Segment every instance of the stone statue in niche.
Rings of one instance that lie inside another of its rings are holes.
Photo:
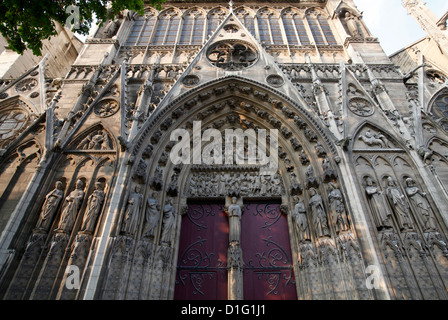
[[[346,211],[341,190],[331,181],[329,184],[329,192],[328,196],[329,200],[329,205],[331,212],[331,219],[334,226],[335,226],[336,232],[347,231],[349,227]]]
[[[328,182],[337,179],[337,175],[331,164],[330,160],[326,157],[322,160],[323,177],[324,182]]]
[[[297,180],[296,176],[294,172],[292,172],[290,173],[291,179],[291,189],[290,191],[291,195],[298,195],[302,194],[302,189],[298,181]]]
[[[49,229],[53,218],[57,210],[59,204],[63,196],[63,185],[61,181],[57,181],[55,184],[55,188],[49,193],[46,195],[46,199],[42,208],[38,222],[35,229],[46,231]]]
[[[406,200],[404,196],[400,190],[396,185],[392,177],[389,176],[387,179],[387,185],[386,192],[387,198],[392,209],[397,219],[401,231],[402,230],[406,230],[413,229],[413,225],[412,221],[410,217],[409,205]]]
[[[237,204],[237,199],[236,197],[232,197],[232,204],[225,208],[225,212],[226,212],[229,218],[229,243],[235,242],[240,243],[241,231],[241,223],[242,211],[241,207]]]
[[[310,163],[310,161],[304,150],[302,150],[299,156],[300,162],[301,160],[302,165],[306,165]]]
[[[361,35],[358,29],[357,23],[354,15],[347,11],[345,14],[344,19],[346,25],[349,32],[352,37],[361,37]]]
[[[318,157],[323,158],[325,158],[327,154],[323,146],[320,142],[317,142],[317,143],[314,148]]]
[[[178,193],[178,173],[176,172],[174,172],[171,178],[171,180],[168,186],[167,194],[170,196],[176,197]]]
[[[305,128],[304,133],[304,134],[308,141],[312,142],[316,142],[318,139],[318,137],[316,133],[312,130],[308,128]]]
[[[144,160],[140,159],[139,163],[133,176],[133,179],[139,179],[141,183],[145,184],[146,183],[147,169],[148,165],[147,164]]]
[[[147,207],[145,217],[145,226],[143,232],[143,236],[148,237],[154,237],[155,235],[156,228],[158,224],[160,217],[160,206],[157,199],[158,197],[158,192],[154,191],[148,199],[147,202]]]
[[[416,212],[416,218],[419,223],[424,231],[436,231],[436,226],[432,209],[426,197],[426,193],[422,192],[416,185],[415,181],[411,178],[406,178],[406,191],[407,195],[413,204]]]
[[[103,188],[102,182],[97,181],[95,184],[95,189],[89,197],[88,200],[86,212],[84,215],[81,227],[81,231],[88,232],[90,233],[94,231],[96,220],[100,212],[105,198],[105,194]]]
[[[227,180],[224,174],[218,174],[217,178],[218,184],[218,195],[225,195],[226,191],[226,186]]]
[[[317,179],[314,173],[314,170],[311,164],[307,167],[305,174],[306,178],[306,188],[309,189],[313,187],[315,188],[318,187],[319,184]]]
[[[368,176],[364,179],[366,184],[365,191],[367,196],[370,201],[370,205],[373,219],[376,226],[379,230],[386,228],[391,228],[392,226],[390,219],[391,214],[388,208],[384,198],[383,193],[375,184],[372,178]]]
[[[161,239],[161,243],[170,244],[171,242],[171,235],[174,229],[175,217],[173,202],[173,198],[169,197],[171,198],[168,198],[163,208],[162,228]]]
[[[59,223],[56,231],[69,232],[72,230],[75,221],[84,196],[84,184],[82,180],[77,180],[75,190],[73,191],[66,197],[65,202]]]
[[[323,203],[322,198],[315,188],[311,188],[309,191],[311,196],[309,202],[309,206],[311,210],[313,219],[313,223],[317,238],[324,237],[330,235],[329,230],[327,218],[325,210]]]
[[[161,167],[157,166],[155,170],[155,172],[151,182],[152,187],[157,190],[161,190],[161,189],[163,185],[163,169],[162,171]]]
[[[295,226],[299,239],[300,242],[304,242],[311,239],[310,231],[307,217],[306,212],[305,204],[304,203],[298,196],[294,197],[295,204],[294,209],[292,215],[293,218],[295,223]]]
[[[126,207],[121,231],[126,235],[132,236],[136,233],[137,227],[139,223],[140,213],[142,205],[142,201],[143,197],[141,193],[141,186],[137,184],[135,187],[134,191],[131,191],[128,198]]]

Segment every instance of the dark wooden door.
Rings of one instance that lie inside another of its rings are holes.
[[[228,220],[221,204],[190,204],[187,214],[182,219],[181,232],[179,249],[175,290],[175,294],[174,298],[177,300],[224,300],[228,298],[227,293],[227,255],[229,231]]]
[[[287,221],[286,217],[280,212],[280,203],[253,202],[246,205],[242,218],[241,231],[241,243],[243,254],[243,259],[245,264],[243,281],[244,285],[244,300],[296,300],[297,296],[292,261],[291,251]]]

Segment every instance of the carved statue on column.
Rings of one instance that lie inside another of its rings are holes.
[[[237,198],[236,197],[232,197],[232,204],[227,207],[229,208],[226,208],[226,212],[229,217],[229,243],[232,243],[233,241],[240,242],[241,232],[241,223],[242,211],[240,206],[236,204],[237,200]]]
[[[333,225],[335,226],[337,232],[343,231],[347,231],[349,229],[346,211],[341,191],[333,182],[329,182],[329,203]]]
[[[51,192],[46,195],[46,199],[41,211],[39,219],[35,229],[46,231],[50,228],[50,225],[55,214],[57,210],[59,203],[63,196],[63,191],[62,189],[63,185],[61,181],[56,181],[55,188]]]
[[[75,221],[84,196],[83,187],[84,189],[84,184],[80,179],[76,183],[76,187],[74,191],[73,191],[66,197],[64,206],[59,223],[57,230],[66,232],[70,232],[73,227]]]
[[[314,229],[315,229],[317,237],[329,236],[329,230],[326,213],[324,207],[321,196],[320,196],[315,188],[311,188],[309,191],[311,197],[309,203],[310,208],[312,213]]]
[[[422,192],[416,185],[414,180],[411,178],[406,178],[406,186],[407,184],[406,191],[407,195],[414,205],[416,209],[416,217],[424,231],[435,231],[436,229],[433,212],[431,207],[426,197],[426,193]]]
[[[136,231],[139,222],[140,212],[142,205],[142,199],[143,197],[141,193],[140,194],[141,189],[140,185],[136,185],[134,191],[131,192],[128,199],[122,227],[122,231],[127,235],[133,235]]]
[[[371,177],[365,177],[366,184],[365,191],[370,201],[372,215],[377,229],[390,228],[392,227],[390,219],[391,214],[387,207],[387,205],[383,196],[383,192],[379,190],[379,189],[374,183]]]
[[[173,202],[173,198],[169,197],[171,198],[168,198],[163,208],[162,228],[161,241],[163,243],[169,244],[171,241],[171,235],[174,228],[175,216]]]
[[[306,210],[304,202],[300,200],[300,198],[296,196],[294,199],[296,204],[295,205],[292,216],[295,222],[295,225],[300,242],[304,242],[311,239],[308,221],[306,214]]]
[[[402,230],[413,229],[413,224],[409,214],[410,214],[409,209],[409,205],[406,200],[404,196],[397,186],[396,186],[394,181],[391,177],[387,177],[387,183],[386,194],[390,205],[397,219],[401,231]]]
[[[145,216],[146,220],[144,229],[143,234],[143,236],[148,237],[154,237],[155,235],[155,231],[159,221],[160,215],[160,206],[157,199],[158,195],[158,191],[154,191],[147,201],[147,208]]]
[[[95,226],[96,220],[101,210],[102,206],[105,196],[103,189],[102,183],[98,181],[95,184],[95,189],[89,197],[88,200],[86,212],[82,222],[81,231],[89,232],[93,232]]]

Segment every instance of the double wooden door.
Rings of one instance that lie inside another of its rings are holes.
[[[241,245],[244,264],[243,275],[243,295],[245,300],[286,300],[297,299],[288,228],[286,216],[281,214],[279,203],[263,201],[245,203],[241,223]],[[223,209],[224,204],[215,203],[190,204],[187,212],[182,221],[176,277],[175,299],[184,300],[228,300],[228,273],[227,264],[228,236],[229,230],[228,219]]]

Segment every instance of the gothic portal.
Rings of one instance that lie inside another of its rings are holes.
[[[69,72],[61,78],[47,79],[43,62],[17,79],[4,80],[0,88],[0,295],[3,299],[232,300],[358,299],[448,299],[448,212],[448,91],[444,72],[428,62],[407,75],[385,55],[377,38],[372,35],[352,0],[307,0],[287,2],[166,1],[161,11],[148,6],[143,16],[127,11],[107,22],[88,39]]]

